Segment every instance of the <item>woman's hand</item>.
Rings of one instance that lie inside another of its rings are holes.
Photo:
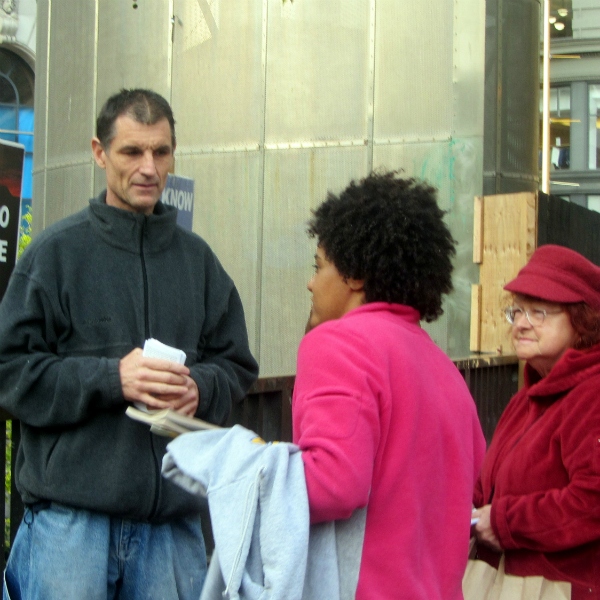
[[[478,517],[479,520],[474,527],[477,541],[488,546],[494,550],[502,553],[503,550],[493,529],[491,523],[491,511],[492,505],[489,504],[473,511],[472,517]]]

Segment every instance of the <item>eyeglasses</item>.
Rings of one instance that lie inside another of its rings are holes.
[[[504,311],[507,321],[512,325],[524,314],[531,326],[537,327],[542,325],[547,315],[558,314],[562,312],[561,310],[550,312],[543,309],[535,309],[525,310],[518,306],[508,306]]]

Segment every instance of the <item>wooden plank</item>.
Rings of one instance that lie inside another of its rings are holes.
[[[471,287],[471,311],[470,334],[470,352],[481,352],[481,285],[473,284]]]
[[[473,263],[478,264],[482,263],[483,249],[483,211],[484,205],[482,196],[476,196],[474,199],[474,216],[473,239]]]
[[[515,277],[520,268],[525,264],[535,248],[537,194],[533,192],[494,195],[484,197],[482,260],[480,266],[481,304],[481,328],[480,351],[502,354],[514,354],[510,338],[510,328],[504,316],[503,309],[510,301],[510,295],[503,288],[508,281]]]

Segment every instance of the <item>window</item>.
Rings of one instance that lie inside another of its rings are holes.
[[[600,212],[600,196],[598,195],[588,195],[587,198],[587,206],[588,208],[597,212]]]
[[[550,27],[550,35],[552,39],[569,38],[573,37],[573,4],[572,0],[550,0],[550,11],[549,15]],[[575,2],[577,8],[578,1]]]
[[[555,170],[570,169],[570,147],[571,111],[570,86],[565,86],[550,89],[550,105],[549,109],[550,117],[550,157],[551,169]]]

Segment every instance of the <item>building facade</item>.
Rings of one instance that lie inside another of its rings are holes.
[[[550,192],[595,211],[600,211],[600,4],[595,0],[552,0],[548,24],[551,34],[550,57],[550,80],[551,84],[549,105],[550,127]]]

